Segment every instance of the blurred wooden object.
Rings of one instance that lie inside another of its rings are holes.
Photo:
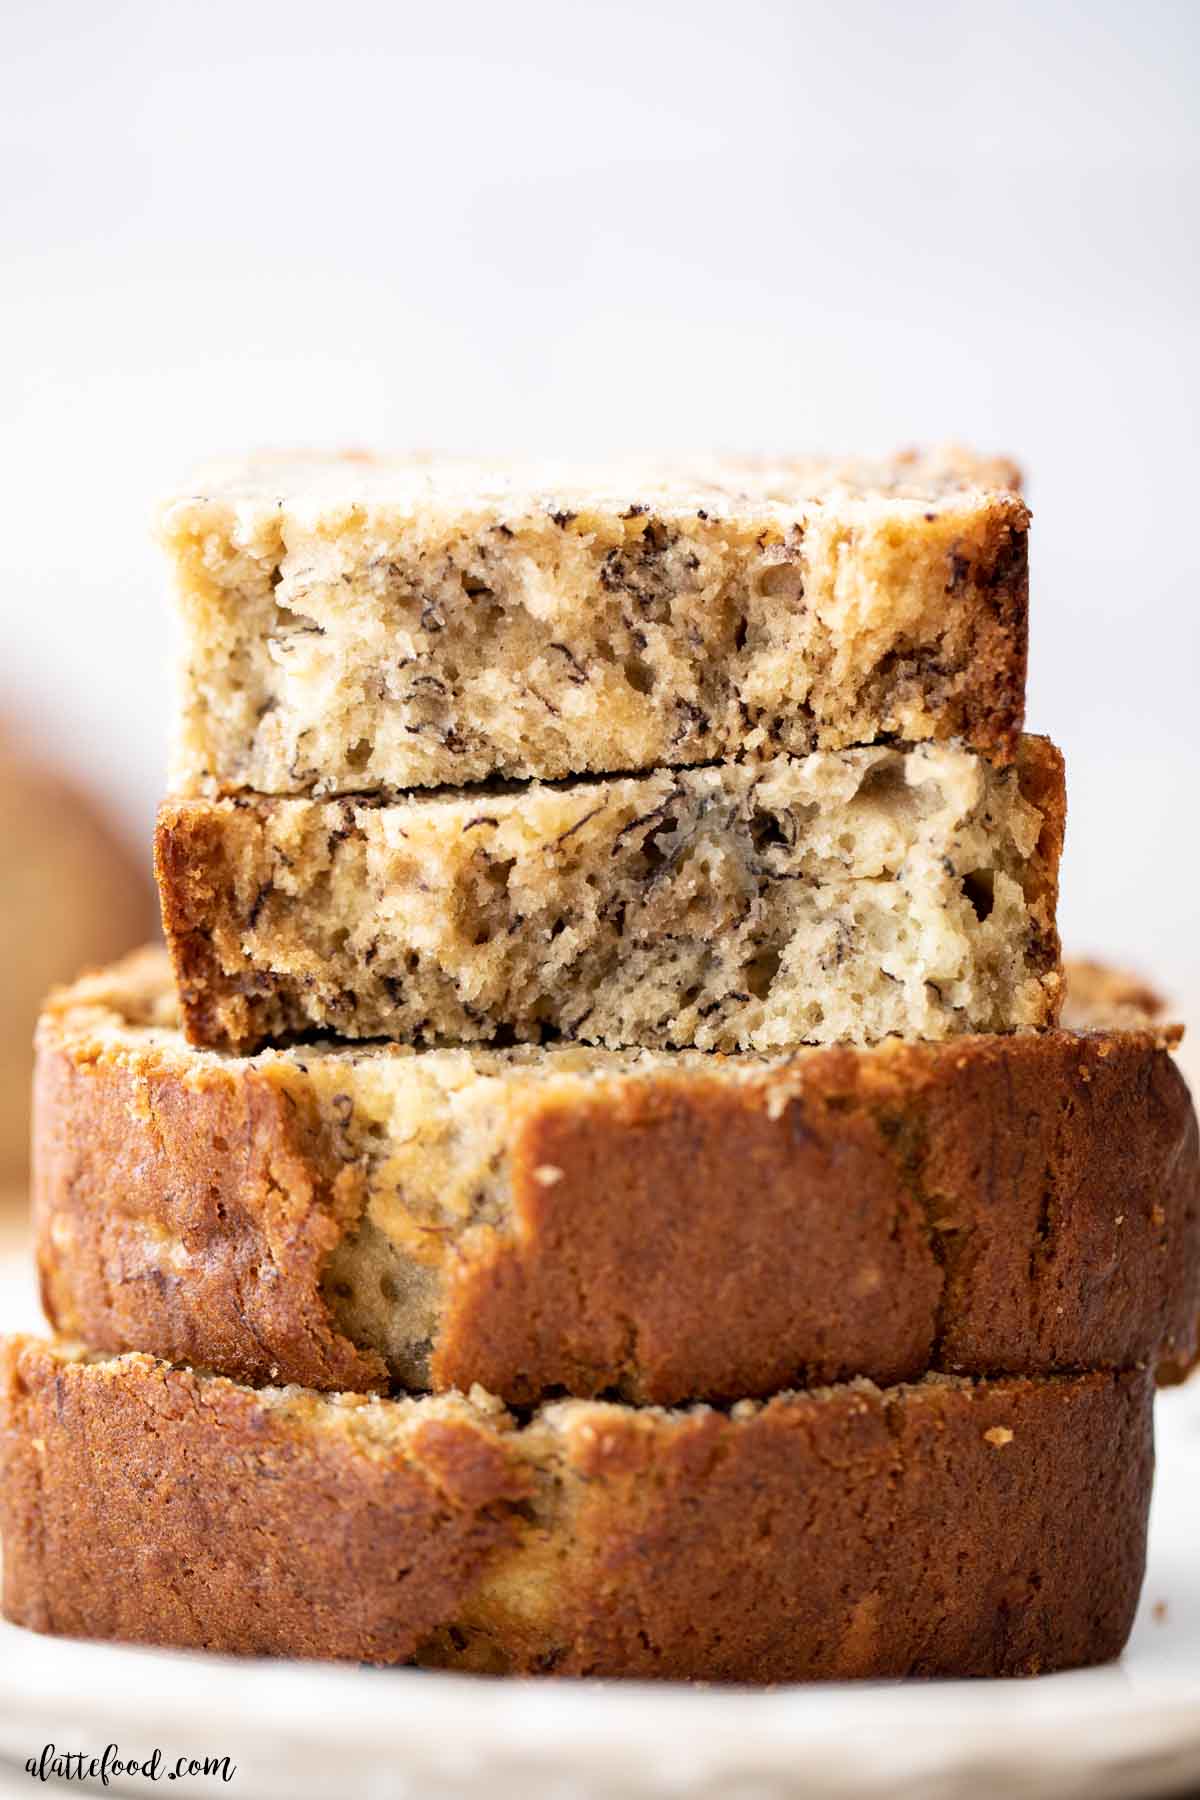
[[[28,1248],[30,1243],[30,1229],[29,1198],[27,1185],[23,1182],[18,1185],[0,1185],[0,1260]]]
[[[17,1197],[15,1216],[21,1218],[28,1158],[32,1035],[41,999],[52,985],[72,978],[89,965],[105,962],[158,932],[148,855],[136,858],[77,784],[22,750],[0,731],[0,838],[4,871],[0,889],[0,1189],[6,1226],[15,1213],[8,1196]]]

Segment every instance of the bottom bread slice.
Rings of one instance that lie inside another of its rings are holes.
[[[1086,1665],[1116,1656],[1130,1629],[1142,1577],[1153,1459],[1151,1374],[1140,1371],[971,1382],[942,1376],[886,1391],[867,1383],[674,1412],[593,1401],[552,1402],[521,1422],[484,1393],[401,1399],[245,1387],[136,1354],[103,1359],[73,1347],[16,1338],[5,1346],[2,1372],[4,1608],[9,1620],[44,1632],[230,1652],[509,1671],[764,1682],[901,1675],[990,1676]]]

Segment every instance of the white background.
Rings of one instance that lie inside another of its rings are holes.
[[[322,0],[109,3],[9,0],[2,10],[0,316],[1,590],[5,622],[0,702],[61,751],[144,839],[163,778],[168,607],[146,524],[154,496],[213,452],[297,443],[556,451],[667,448],[877,449],[952,436],[1021,457],[1035,511],[1031,720],[1067,749],[1072,807],[1062,921],[1073,944],[1119,953],[1200,1003],[1197,434],[1200,6],[1181,0],[1116,4],[650,3]]]

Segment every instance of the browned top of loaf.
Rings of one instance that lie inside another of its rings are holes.
[[[917,510],[930,501],[983,501],[988,495],[1017,493],[1022,477],[1014,461],[949,445],[929,450],[910,449],[877,458],[803,455],[696,455],[672,458],[631,457],[595,465],[457,457],[452,455],[291,452],[214,464],[164,505],[164,527],[169,533],[180,517],[222,509],[246,525],[258,511],[336,525],[354,511],[372,517],[450,520],[494,513],[507,517],[531,508],[628,509],[632,500],[666,515],[711,506],[763,518],[832,503]],[[1029,513],[1018,505],[1013,514],[1022,524]]]
[[[734,1396],[863,1374],[896,1381],[931,1367],[976,1373],[1157,1362],[1168,1375],[1192,1361],[1200,1312],[1200,1166],[1194,1109],[1168,1049],[1179,1028],[1163,1025],[805,1051],[780,1059],[544,1050],[413,1053],[396,1046],[309,1046],[245,1059],[195,1051],[183,1043],[164,957],[138,957],[52,996],[39,1036],[35,1210],[45,1306],[58,1327],[108,1349],[147,1348],[253,1380],[288,1379],[313,1387],[484,1384],[521,1404],[555,1388],[669,1402],[700,1395]],[[394,1256],[355,1265],[359,1290],[414,1275],[431,1295],[430,1337],[419,1357],[399,1360],[327,1273],[370,1231],[394,1245]],[[468,1156],[461,1101],[475,1083],[486,1095],[489,1136]],[[413,1077],[425,1068],[451,1071],[422,1087]]]
[[[585,1402],[559,1402],[520,1427],[485,1397],[393,1402],[244,1388],[139,1356],[89,1363],[71,1351],[22,1339],[9,1343],[0,1368],[5,1614],[39,1631],[222,1651],[574,1674],[765,1681],[907,1675],[997,1675],[1076,1665],[1116,1655],[1130,1626],[1141,1579],[1152,1466],[1149,1378],[1143,1371],[969,1385],[937,1379],[884,1393],[867,1383],[717,1412],[667,1413]],[[136,1579],[112,1580],[113,1567],[135,1567]]]

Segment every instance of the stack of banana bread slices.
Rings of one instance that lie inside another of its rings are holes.
[[[862,1676],[1003,1674],[1086,1664],[1119,1652],[1143,1573],[1155,1380],[1189,1368],[1200,1314],[1200,1163],[1193,1110],[1150,996],[1081,969],[1065,999],[1054,914],[1065,807],[1062,760],[1048,740],[1023,735],[1029,517],[1011,465],[950,452],[868,464],[728,461],[568,472],[419,459],[287,458],[225,470],[163,512],[185,639],[171,794],[160,815],[156,864],[168,943],[50,997],[38,1034],[35,1213],[45,1308],[61,1339],[9,1343],[3,1370],[5,1611],[35,1630],[216,1650],[507,1671],[771,1681]]]

